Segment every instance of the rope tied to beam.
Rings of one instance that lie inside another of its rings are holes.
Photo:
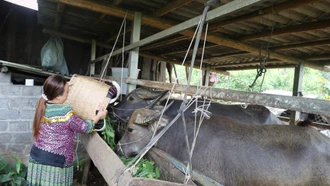
[[[273,24],[272,28],[271,29],[270,37],[268,38],[266,50],[266,55],[262,60],[262,53],[264,44],[263,46],[262,44],[259,50],[259,68],[257,68],[257,73],[255,78],[252,84],[250,85],[249,86],[250,89],[254,89],[253,88],[258,78],[262,76],[263,74],[263,78],[261,83],[260,86],[259,92],[261,92],[262,86],[264,81],[265,75],[267,71],[266,68],[266,64],[270,57],[270,52],[269,50],[270,42],[276,23],[276,15],[277,15],[273,8],[273,4],[272,7],[272,9],[274,17]]]

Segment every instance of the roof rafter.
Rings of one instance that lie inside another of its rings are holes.
[[[285,10],[295,8],[319,1],[321,0],[303,0],[305,1],[299,0],[290,0],[292,1],[282,3],[275,5],[272,6],[272,7],[264,9],[258,12],[256,12],[246,15],[239,16],[234,18],[225,20],[215,24],[215,25],[210,26],[209,31],[209,33],[213,33],[218,31],[224,26],[238,22],[246,21],[247,20],[260,17],[266,15],[276,13]],[[166,45],[171,43],[165,43],[162,45]]]
[[[65,4],[62,3],[58,3],[57,9],[57,13],[55,21],[55,29],[59,29],[62,19],[63,13],[65,9]]]
[[[242,36],[237,39],[241,41],[246,41],[258,39],[267,37],[285,34],[300,32],[313,30],[325,28],[330,27],[330,19],[324,19],[326,20],[322,20],[308,23],[296,25],[294,25],[287,27],[276,29],[272,30],[274,31],[272,33],[271,30],[267,33],[263,32],[260,32]]]
[[[152,13],[152,16],[159,17],[160,17],[172,11],[185,5],[190,3],[195,0],[172,0],[171,3],[168,3],[164,6],[160,8]]]
[[[185,35],[191,37],[194,35],[194,32],[190,30],[184,30],[196,25],[198,24],[199,16],[191,19],[175,26],[172,23],[149,16],[143,15],[142,18],[142,23],[157,28],[161,29],[166,31],[161,32],[132,44],[131,44],[125,48],[126,51],[138,47],[142,46],[149,42],[149,43],[156,38],[160,39],[160,35],[165,38],[166,34],[163,33],[168,31],[167,35],[173,34],[180,31],[180,34]],[[96,3],[88,2],[80,0],[59,0],[59,2],[89,10],[110,14],[114,16],[123,18],[126,13],[124,10],[111,6],[107,6]],[[223,45],[241,50],[259,54],[259,47],[248,44],[232,39],[224,37],[211,34],[207,36],[207,41],[219,45]],[[260,1],[254,0],[245,0],[243,4],[241,0],[237,0],[232,2],[215,9],[209,12],[206,21],[213,19],[219,14],[223,15],[227,14],[234,9],[238,9],[240,7],[255,3]],[[330,71],[330,69],[321,65],[311,63],[305,60],[285,55],[269,50],[269,53],[272,58],[276,58],[285,61],[297,64],[304,63],[308,67],[314,68],[318,70],[326,71]],[[127,12],[127,20],[128,19],[132,20],[134,17],[134,13],[130,12]],[[118,50],[113,53],[113,55],[119,54],[123,51]],[[97,61],[103,59],[103,55],[102,57],[93,61]]]
[[[223,27],[223,26],[238,22],[240,22],[255,18],[260,17],[265,15],[277,13],[284,10],[291,9],[306,5],[306,4],[310,4],[321,0],[290,0],[292,1],[288,1],[275,5],[271,6],[271,7],[260,10],[259,12],[255,12],[247,15],[243,15],[222,21],[210,27],[210,32],[214,32],[217,31]]]

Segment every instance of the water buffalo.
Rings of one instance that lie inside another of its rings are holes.
[[[252,186],[265,185],[270,186],[281,185],[318,186],[330,185],[330,139],[317,131],[309,127],[302,127],[290,125],[254,125],[244,124],[230,117],[218,116],[213,115],[210,119],[204,121],[200,129],[192,158],[192,167],[218,182],[225,185],[237,185]],[[156,126],[166,126],[175,116],[166,114],[160,119],[159,110],[151,109],[138,109],[131,116],[126,130],[124,135],[117,146],[125,156],[129,156],[139,153],[150,140],[154,131],[159,130]],[[184,126],[182,120],[178,119],[158,141],[156,147],[168,153],[175,158],[183,162],[188,162],[188,156],[184,132]],[[194,131],[194,118],[191,116],[185,116],[187,132],[191,144]],[[160,125],[157,124],[159,120]]]
[[[216,102],[212,101],[208,109],[213,115],[217,115],[230,117],[240,121],[244,123],[253,124],[283,124],[283,122],[281,121],[264,106],[256,105],[248,105],[246,108],[239,104],[223,104]],[[109,109],[109,114],[112,121],[122,121],[127,122],[129,118],[135,110],[141,108],[145,108],[151,105],[159,103],[164,106],[166,100],[164,101],[168,91],[151,91],[147,89],[143,88],[137,88],[127,95],[125,99],[120,102],[116,105]],[[182,100],[173,100],[174,102],[170,110],[169,108],[166,114],[176,114],[182,104]],[[196,107],[201,107],[201,105],[205,104],[204,100],[200,100],[195,104],[191,105],[185,112],[185,114],[192,115]],[[205,102],[207,104],[209,100]]]

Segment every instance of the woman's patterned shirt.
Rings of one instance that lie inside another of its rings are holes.
[[[91,133],[93,129],[94,125],[93,120],[83,120],[78,117],[70,106],[62,104],[48,104],[47,102],[46,107],[45,116],[43,117],[40,130],[37,139],[33,145],[42,150],[58,155],[65,155],[65,166],[69,166],[72,164],[74,157],[74,133]]]

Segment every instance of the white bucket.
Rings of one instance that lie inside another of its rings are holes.
[[[34,86],[34,79],[25,79],[25,86]]]
[[[114,77],[121,78],[122,75],[122,79],[123,78],[127,78],[128,76],[128,68],[124,68],[118,67],[120,68],[112,67],[112,76]],[[120,85],[121,91],[121,93],[125,95],[127,94],[127,83],[122,83],[119,81],[116,82]],[[123,77],[122,74],[123,72]]]

